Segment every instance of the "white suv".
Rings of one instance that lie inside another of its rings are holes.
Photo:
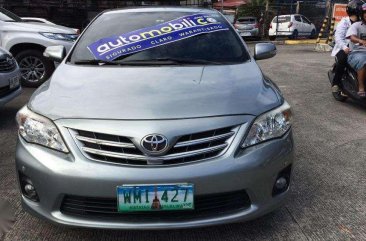
[[[23,22],[21,18],[5,9],[0,8],[0,42],[1,46],[10,52],[17,60],[21,71],[22,83],[27,86],[33,87],[37,87],[49,78],[52,74],[55,68],[54,62],[44,57],[43,53],[46,47],[50,46],[59,45],[65,46],[66,50],[70,50],[78,35],[74,29],[56,25],[50,25],[38,23],[31,23]]]
[[[270,40],[274,40],[278,36],[287,36],[290,38],[295,39],[299,36],[304,36],[312,38],[316,38],[316,30],[315,25],[308,20],[305,16],[298,14],[292,15],[281,15],[274,17],[270,25],[269,36]]]

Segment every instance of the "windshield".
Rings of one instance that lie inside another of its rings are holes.
[[[231,14],[224,14],[224,15],[226,18],[230,23],[234,23],[235,19],[235,15]]]
[[[84,64],[88,61],[103,60],[126,62],[139,61],[166,60],[176,59],[183,60],[196,60],[217,62],[224,63],[242,63],[250,58],[239,38],[226,21],[219,13],[210,13],[210,16],[205,20],[210,19],[214,22],[224,23],[226,27],[225,31],[214,30],[206,32],[201,32],[192,37],[188,31],[184,32],[187,36],[169,42],[169,36],[178,32],[174,30],[166,35],[162,34],[160,39],[158,34],[160,30],[168,31],[170,26],[183,26],[185,20],[181,21],[186,15],[199,14],[199,12],[194,13],[165,11],[159,12],[131,12],[111,11],[103,14],[94,21],[80,38],[70,58],[71,63],[83,62]],[[144,43],[140,44],[140,48],[130,54],[118,55],[118,57],[110,59],[99,58],[95,53],[97,50],[114,48],[118,43],[123,44],[121,40],[127,42],[126,36],[129,36],[128,40],[135,39],[145,36],[154,36],[157,38],[149,38]]]
[[[11,22],[21,22],[22,20],[21,18],[9,11],[3,8],[0,8],[0,21]]]

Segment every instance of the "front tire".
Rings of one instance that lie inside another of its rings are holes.
[[[269,40],[273,41],[277,39],[276,38],[275,36],[269,36]]]
[[[347,99],[347,97],[341,94],[341,91],[337,92],[332,92],[332,94],[335,99],[336,100],[341,102],[345,102]]]
[[[38,50],[24,50],[19,53],[15,56],[20,68],[22,78],[21,79],[23,85],[29,87],[38,87],[50,78],[55,69],[54,63],[50,60],[43,56],[42,52]]]
[[[314,28],[311,32],[310,36],[308,37],[311,39],[315,39],[316,37],[316,32]]]

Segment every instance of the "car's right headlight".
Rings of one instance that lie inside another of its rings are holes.
[[[278,138],[284,135],[291,127],[291,122],[292,116],[291,109],[288,103],[286,101],[279,107],[275,109],[263,114],[256,118],[249,131],[243,143],[242,144],[242,148],[248,147],[271,139]]]
[[[16,116],[16,119],[19,126],[19,133],[22,138],[26,141],[30,143],[38,144],[61,152],[68,153],[69,151],[64,142],[57,128],[54,123],[50,120],[29,110],[25,105],[21,110],[19,110]]]
[[[79,35],[78,34],[74,34],[56,33],[44,32],[40,32],[41,35],[47,38],[56,40],[69,41],[73,42],[74,41],[78,38]]]

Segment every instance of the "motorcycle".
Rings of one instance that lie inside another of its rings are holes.
[[[350,98],[358,102],[366,103],[366,99],[362,98],[357,94],[358,90],[358,84],[357,73],[352,67],[347,64],[339,86],[340,90],[337,92],[332,92],[334,98],[338,101],[344,102],[345,101],[349,98]],[[332,68],[328,72],[328,77],[331,84],[333,83],[335,72],[335,63]]]

